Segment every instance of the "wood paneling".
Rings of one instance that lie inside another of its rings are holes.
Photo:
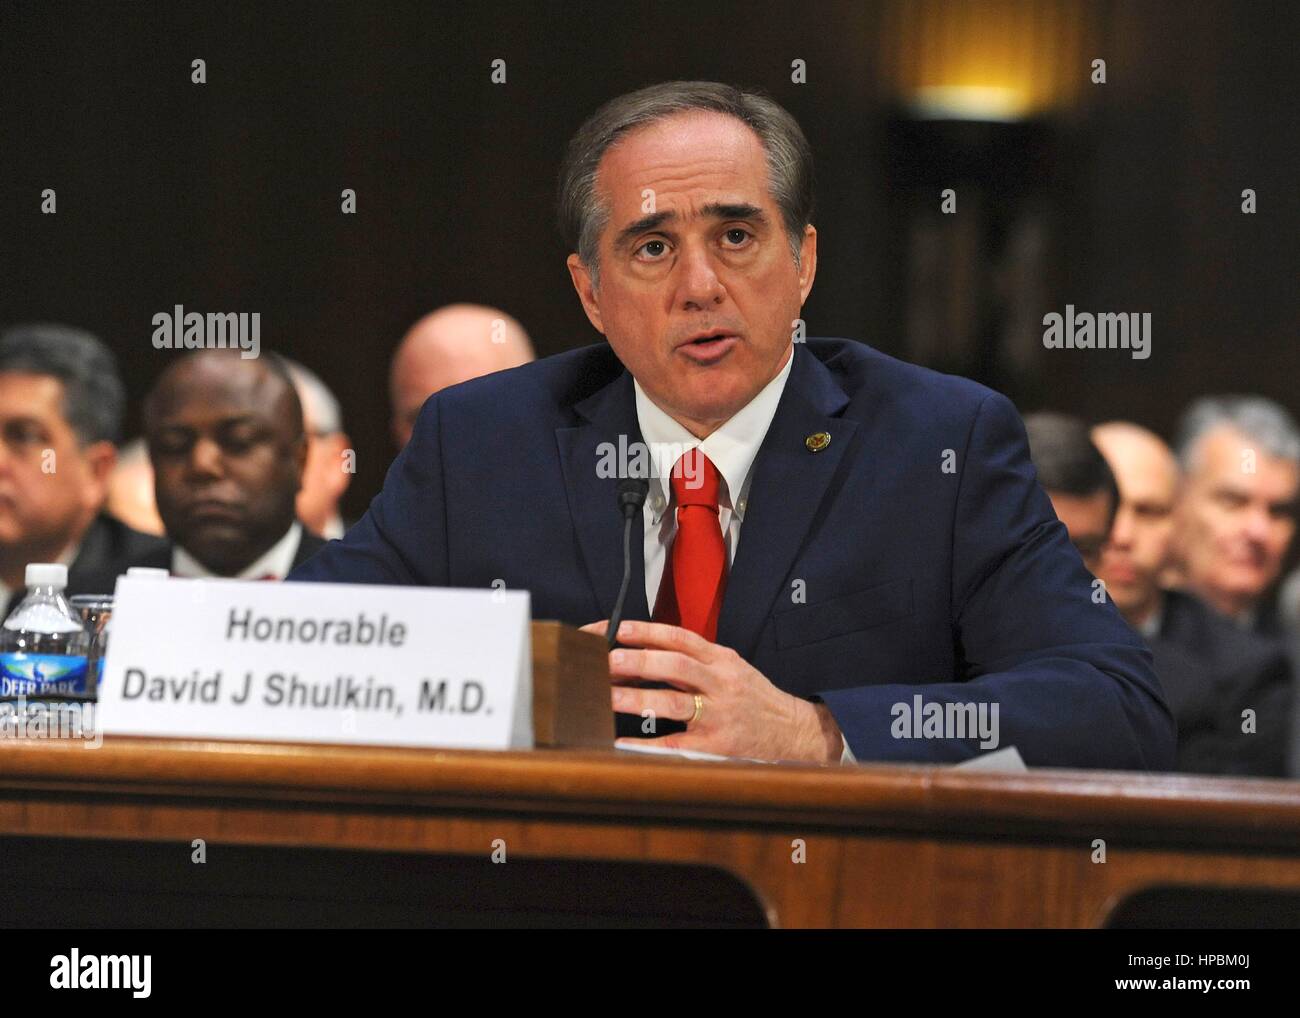
[[[487,857],[501,838],[512,857],[697,864],[722,868],[750,886],[774,926],[1086,926],[1102,924],[1113,906],[1141,889],[1164,886],[1300,889],[1300,785],[1270,781],[1220,780],[1097,772],[1040,771],[1022,775],[979,774],[941,768],[764,766],[636,757],[611,751],[481,752],[319,747],[110,738],[96,751],[69,744],[11,743],[0,748],[0,835],[177,842],[179,852],[197,837],[216,844],[326,847]],[[1105,862],[1095,862],[1094,839],[1105,840]]]

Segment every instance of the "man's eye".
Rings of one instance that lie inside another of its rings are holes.
[[[233,453],[241,453],[246,452],[256,444],[258,436],[245,434],[232,434],[224,436],[221,442],[222,447],[225,451]]]
[[[156,437],[151,444],[151,451],[159,455],[174,456],[184,454],[189,448],[191,444],[191,437],[182,433],[165,433]]]
[[[738,246],[744,243],[748,238],[752,236],[749,231],[741,228],[731,228],[726,231],[724,235],[731,244]]]
[[[7,435],[8,440],[14,445],[31,445],[41,443],[43,436],[39,429],[31,426],[20,426],[9,428]]]
[[[638,249],[638,254],[644,253],[649,257],[653,259],[659,258],[666,250],[666,242],[662,240],[649,240]]]

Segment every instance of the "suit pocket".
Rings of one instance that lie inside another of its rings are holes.
[[[786,649],[868,629],[913,615],[912,579],[909,577],[873,586],[857,592],[843,595],[819,603],[794,606],[773,615],[777,649]]]

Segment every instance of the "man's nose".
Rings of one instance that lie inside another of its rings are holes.
[[[199,438],[193,445],[188,464],[188,473],[193,476],[200,477],[219,477],[224,473],[220,444],[208,438]]]
[[[1263,543],[1268,540],[1271,528],[1272,520],[1266,507],[1261,505],[1250,508],[1247,513],[1245,520],[1245,535],[1251,542]]]
[[[726,295],[726,290],[718,276],[710,254],[703,246],[686,244],[683,248],[678,264],[680,272],[679,297],[683,306],[687,308],[709,309],[722,302]]]
[[[1128,548],[1133,542],[1133,526],[1131,513],[1121,508],[1115,518],[1108,539],[1108,544],[1117,548]]]

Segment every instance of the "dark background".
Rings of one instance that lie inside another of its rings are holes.
[[[428,309],[459,299],[498,305],[523,321],[543,356],[596,340],[571,288],[552,214],[555,173],[568,135],[606,98],[668,78],[709,78],[763,88],[795,114],[811,141],[818,166],[819,276],[805,312],[810,335],[851,335],[896,355],[967,373],[1007,391],[1025,411],[1049,406],[1098,420],[1124,415],[1167,433],[1189,396],[1208,391],[1259,391],[1300,412],[1297,108],[1300,4],[1258,2],[890,2],[555,5],[3,4],[0,8],[0,323],[61,319],[101,334],[119,355],[134,405],[173,353],[153,350],[151,316],[181,302],[188,310],[261,312],[263,343],[313,367],[339,395],[359,457],[347,513],[359,514],[389,465],[387,359],[407,326]],[[913,85],[998,81],[1011,65],[1027,66],[1036,108],[1013,124],[920,121],[908,105]],[[1138,362],[1123,351],[1045,351],[1040,316],[1070,302],[1081,310],[1152,312],[1153,356]],[[939,189],[957,189],[958,215],[939,217]],[[57,189],[58,214],[40,214],[40,191]],[[356,189],[358,214],[340,214],[340,190]],[[1107,60],[1107,84],[1088,82],[1092,59]],[[1241,214],[1242,189],[1256,189],[1259,213]],[[207,61],[207,84],[191,84],[190,61]],[[490,62],[507,61],[507,84],[490,83]],[[793,59],[807,61],[807,84],[790,82]]]

